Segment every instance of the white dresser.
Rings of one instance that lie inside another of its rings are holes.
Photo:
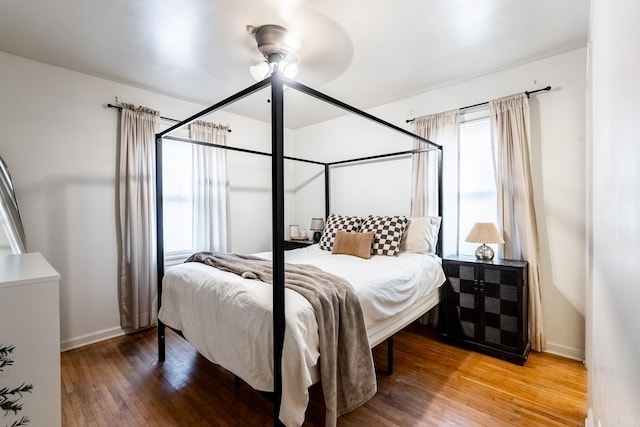
[[[17,415],[0,413],[0,425],[9,424],[23,416],[30,418],[29,426],[61,426],[60,338],[59,325],[59,273],[38,253],[0,255],[0,344],[16,346],[10,358],[14,361],[12,366],[5,366],[0,374],[0,387],[16,387],[24,383],[33,384],[33,392],[24,394],[20,402],[23,406]]]

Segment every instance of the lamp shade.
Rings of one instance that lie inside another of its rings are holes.
[[[466,238],[465,241],[469,242],[482,243],[486,244],[487,243],[491,244],[498,243],[503,244],[504,241],[501,234],[498,230],[494,223],[479,222],[475,224]]]
[[[324,228],[324,219],[322,218],[312,218],[311,224],[310,226],[310,230],[318,231],[322,231]]]

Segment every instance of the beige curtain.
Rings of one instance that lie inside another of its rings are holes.
[[[529,262],[529,335],[533,350],[542,351],[547,347],[543,329],[539,267],[539,248],[530,161],[530,131],[528,99],[524,93],[495,100],[490,102],[490,116],[492,132],[492,141],[496,156],[496,171],[499,224],[503,231],[505,243],[500,256],[509,259],[521,259]]]
[[[449,197],[457,194],[458,173],[457,158],[459,139],[459,109],[416,118],[414,122],[414,133],[444,147],[443,154],[443,175],[443,218],[445,215],[448,221],[442,221],[443,250],[444,255],[457,253],[457,228],[458,209],[457,196]],[[438,160],[439,150],[431,150],[414,154],[412,168],[412,191],[410,216],[438,216]],[[436,327],[438,322],[438,310],[434,308],[420,318],[421,323]],[[422,141],[414,140],[414,149],[430,148]]]
[[[225,252],[229,251],[229,184],[227,170],[226,150],[202,145],[193,145],[193,175],[192,179],[193,191],[193,203],[192,207],[193,219],[192,225],[193,239],[193,252],[204,251]],[[227,145],[228,127],[202,121],[190,125],[190,137],[195,140],[220,145]]]
[[[443,154],[443,215],[448,220],[442,222],[443,232],[443,247],[444,255],[457,253],[458,229],[457,219],[458,215],[457,193],[458,189],[458,166],[459,124],[460,117],[459,110],[452,110],[446,112],[419,117],[414,120],[414,133],[444,147]],[[411,216],[438,216],[438,154],[436,150],[426,152],[418,153],[413,155],[412,180]],[[428,148],[428,144],[416,139],[414,143],[414,148]]]
[[[120,129],[118,182],[119,236],[119,302],[121,326],[126,329],[138,329],[152,325],[156,322],[157,270],[156,245],[155,176],[155,136],[158,126],[159,117],[158,112],[142,107],[135,107],[129,104],[123,104]]]

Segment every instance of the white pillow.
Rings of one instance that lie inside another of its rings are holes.
[[[409,217],[407,226],[400,243],[400,252],[417,253],[435,253],[441,221],[441,217]]]

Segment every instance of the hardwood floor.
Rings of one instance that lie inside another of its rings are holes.
[[[378,372],[378,393],[360,408],[339,418],[337,426],[583,426],[586,415],[586,370],[581,363],[533,351],[524,367],[439,342],[434,330],[420,325],[413,325],[395,336],[395,373],[391,376],[386,375],[386,351],[385,343],[373,350]],[[245,384],[234,385],[234,376],[200,356],[186,341],[168,330],[167,337],[167,361],[157,363],[156,330],[148,330],[62,353],[62,392],[63,426],[264,426],[272,424],[272,405],[268,400]],[[321,387],[315,384],[312,388],[305,426],[324,426],[324,410]]]

